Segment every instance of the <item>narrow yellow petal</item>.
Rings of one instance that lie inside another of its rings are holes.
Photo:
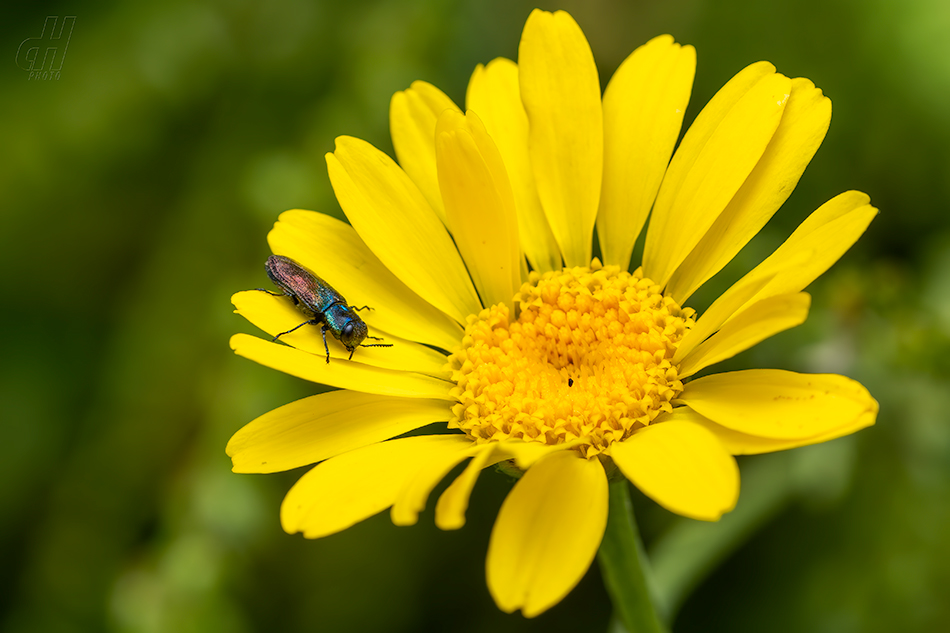
[[[765,287],[779,271],[774,267],[765,267],[760,265],[752,274],[747,275],[737,282],[719,297],[713,303],[702,315],[679,343],[673,362],[678,363],[690,353],[701,343],[717,331],[730,318],[739,311],[741,307],[748,304],[749,299],[757,295],[761,289]],[[801,257],[799,263],[803,263],[804,257]]]
[[[444,400],[391,397],[345,390],[339,390],[308,397],[283,406],[262,415],[240,429],[229,441],[226,450],[232,460],[234,473],[269,473],[283,471],[318,462],[352,450],[392,438],[433,422],[444,421],[450,417],[450,405]]]
[[[549,455],[532,466],[516,484],[503,503],[491,535],[487,561],[487,579],[490,592],[501,610],[510,613],[520,608],[525,617],[535,617],[557,603],[580,581],[596,554],[606,525],[608,498],[607,480],[599,460],[583,460],[574,451],[559,451]]]
[[[566,451],[580,444],[579,440],[570,441],[565,443],[548,445],[538,442],[529,442],[517,440],[505,440],[498,443],[496,450],[505,455],[507,459],[513,460],[519,469],[526,470],[543,458],[554,452]]]
[[[619,468],[642,492],[667,509],[683,516],[706,521],[715,521],[735,506],[739,492],[739,471],[735,461],[711,431],[689,421],[671,420],[666,422],[653,424],[639,431],[625,441],[612,445],[610,454]]]
[[[831,374],[800,374],[782,370],[760,369],[717,374],[703,377],[687,383],[679,398],[680,402],[713,421],[732,430],[760,437],[788,440],[797,440],[835,433],[836,429],[849,428],[853,430],[872,424],[879,406],[863,386],[847,377]]]
[[[459,529],[464,525],[469,496],[481,470],[502,461],[512,460],[519,469],[526,470],[539,460],[555,452],[566,451],[579,442],[569,442],[553,445],[515,440],[506,440],[490,444],[490,449],[478,453],[467,466],[465,470],[446,490],[440,498],[436,508],[436,525],[444,530]]]
[[[723,87],[700,114],[687,132],[671,163],[658,193],[646,239],[644,255],[644,269],[647,276],[663,286],[725,208],[759,161],[781,120],[791,89],[791,80],[774,72],[774,67],[764,62],[747,67]]]
[[[807,319],[810,302],[810,296],[805,292],[771,297],[751,305],[726,323],[717,333],[695,348],[679,364],[678,378],[684,378],[690,376],[710,365],[732,357],[739,353],[776,334],[801,324]]]
[[[453,468],[464,460],[477,454],[484,449],[470,441],[466,444],[459,444],[455,451],[448,450],[428,456],[420,466],[417,472],[406,483],[394,502],[391,511],[391,521],[398,526],[412,525],[417,522],[419,514],[424,510],[428,497],[432,490]]]
[[[466,264],[484,305],[489,306],[501,303],[511,305],[513,296],[521,284],[520,249],[513,196],[502,159],[491,138],[474,112],[464,115],[448,109],[440,117],[436,130],[436,149],[439,183],[446,209],[446,223]]]
[[[452,400],[449,391],[453,384],[443,380],[417,373],[372,367],[359,362],[333,358],[326,364],[324,354],[316,355],[279,343],[267,341],[245,334],[237,334],[231,337],[230,344],[235,353],[263,365],[306,380],[335,387],[383,395]]]
[[[386,348],[359,348],[353,355],[354,361],[379,368],[417,372],[448,380],[452,373],[446,369],[446,356],[426,346],[393,336],[379,330],[372,329],[369,335],[381,337],[383,341],[365,341],[365,343],[383,343],[393,345]],[[237,313],[272,336],[288,331],[309,319],[293,305],[289,298],[274,296],[258,290],[238,292],[231,297]],[[281,336],[279,341],[305,352],[326,358],[326,349],[330,350],[331,359],[347,360],[350,352],[327,331],[325,348],[321,325],[307,325]]]
[[[289,491],[280,507],[281,524],[287,533],[303,532],[305,538],[318,538],[341,531],[391,506],[409,482],[428,461],[465,450],[471,445],[471,441],[461,435],[440,435],[404,438],[370,445],[338,456],[320,463],[303,476]]]
[[[340,204],[357,233],[380,261],[411,289],[427,301],[459,322],[464,323],[468,315],[478,313],[482,307],[463,263],[446,229],[409,177],[385,154],[364,141],[346,136],[337,138],[335,152],[326,156],[331,183]]]
[[[673,275],[666,292],[681,304],[699,287],[729,262],[754,235],[758,233],[793,191],[806,167],[819,147],[829,126],[831,115],[831,101],[810,81],[803,78],[792,79],[790,96],[777,129],[759,162],[720,216]]]
[[[580,28],[570,15],[562,11],[550,13],[535,9],[526,21],[519,48],[519,74],[521,95],[529,121],[529,148],[533,170],[542,206],[567,266],[588,266],[591,260],[591,239],[599,202],[603,167],[603,114],[598,73],[590,47]]]
[[[462,528],[465,523],[465,513],[467,509],[470,495],[479,475],[483,469],[510,458],[501,451],[496,450],[497,444],[480,445],[478,451],[463,471],[443,493],[440,497],[436,506],[435,523],[441,530],[452,530]]]
[[[662,418],[664,422],[671,420],[688,420],[704,426],[715,435],[730,454],[737,455],[760,454],[785,450],[827,441],[853,433],[874,423],[875,413],[869,412],[856,418],[852,424],[840,427],[826,433],[806,438],[792,440],[761,437],[731,430],[704,417],[687,407],[680,407]]]
[[[438,88],[424,81],[414,81],[408,90],[397,92],[392,96],[390,107],[390,127],[393,145],[400,166],[418,187],[440,219],[445,222],[445,215],[436,170],[435,130],[438,118],[446,109],[461,112],[454,102]]]
[[[326,214],[300,210],[283,212],[268,236],[268,241],[274,253],[287,256],[319,275],[355,306],[370,305],[372,310],[359,313],[372,329],[379,329],[402,338],[424,343],[450,351],[461,341],[462,330],[457,322],[424,300],[404,284],[373,254],[351,226]]]
[[[879,211],[868,204],[869,199],[864,193],[849,191],[833,198],[809,216],[780,248],[721,295],[703,315],[681,341],[675,357],[679,361],[720,327],[752,304],[771,297],[800,291],[829,268],[863,233]]]
[[[604,170],[597,229],[605,264],[615,264],[626,270],[629,266],[632,250],[652,206],[678,137],[690,95],[696,64],[694,47],[677,45],[671,36],[663,35],[636,49],[620,66],[611,79],[604,94]]]
[[[542,273],[561,268],[560,251],[540,202],[528,150],[528,119],[521,99],[517,63],[504,58],[497,58],[485,66],[478,64],[469,82],[466,97],[466,108],[477,113],[494,141],[502,157],[509,177],[517,211],[518,231],[522,248],[533,269]]]
[[[767,297],[800,291],[831,267],[860,237],[879,211],[870,205],[868,195],[855,191],[848,191],[833,198],[811,214],[775,252],[745,277],[751,277],[758,274],[759,269],[767,268],[780,271],[755,295],[749,299],[748,303],[759,301]]]

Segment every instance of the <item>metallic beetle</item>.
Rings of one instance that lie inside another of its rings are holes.
[[[373,309],[366,306],[358,308],[348,305],[344,297],[320,277],[288,257],[271,255],[265,265],[266,272],[271,281],[283,292],[273,293],[262,288],[257,289],[276,296],[286,295],[291,298],[299,310],[310,318],[291,329],[276,335],[272,340],[276,341],[282,336],[306,325],[315,325],[322,324],[321,331],[326,352],[326,362],[329,363],[329,350],[326,339],[327,330],[350,351],[349,360],[357,347],[389,347],[393,345],[382,343],[362,344],[365,339],[384,340],[380,338],[369,336],[367,326],[356,312],[365,309]]]

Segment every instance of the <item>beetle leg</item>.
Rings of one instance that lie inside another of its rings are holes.
[[[328,328],[327,324],[325,322],[322,326],[321,331],[325,347],[326,355],[326,363],[329,363],[330,356],[328,347],[326,339],[326,332]]]
[[[290,298],[295,306],[299,306],[299,301],[296,295],[288,294],[281,292],[273,292],[263,288],[256,288],[255,290],[261,291],[266,293],[272,296],[279,297],[286,297]]]
[[[290,333],[306,325],[315,325],[320,322],[314,319],[310,319],[302,323],[287,331],[280,333],[274,337],[273,336],[272,342],[276,341],[282,336]]]

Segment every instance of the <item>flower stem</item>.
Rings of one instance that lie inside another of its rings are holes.
[[[609,485],[609,506],[606,530],[598,552],[598,558],[605,584],[615,609],[615,615],[624,625],[629,633],[667,633],[659,618],[651,596],[647,575],[648,569],[643,547],[634,518],[627,479],[621,478]]]

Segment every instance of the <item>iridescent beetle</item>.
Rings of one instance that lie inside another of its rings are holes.
[[[384,340],[380,338],[369,336],[367,326],[355,312],[371,307],[365,306],[358,308],[347,305],[345,298],[324,280],[290,258],[278,255],[271,255],[265,265],[266,273],[273,283],[281,289],[282,293],[273,293],[262,288],[257,289],[276,296],[286,295],[291,298],[300,311],[311,318],[289,330],[278,334],[271,340],[276,341],[282,336],[306,325],[322,325],[321,331],[326,352],[326,362],[329,363],[330,356],[326,338],[327,329],[350,353],[349,360],[357,347],[391,347],[392,344],[379,343],[371,344],[361,344],[365,339]]]

